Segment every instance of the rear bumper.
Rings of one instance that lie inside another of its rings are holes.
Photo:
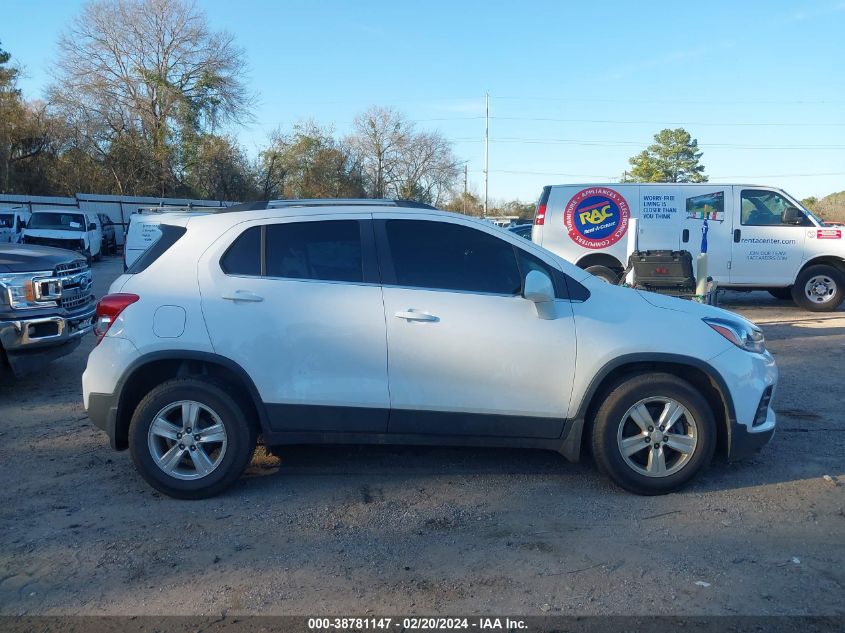
[[[90,419],[96,427],[106,432],[108,436],[111,447],[116,450],[121,450],[127,447],[117,445],[116,436],[117,438],[116,429],[118,405],[118,398],[115,394],[89,393],[87,399],[87,412]]]

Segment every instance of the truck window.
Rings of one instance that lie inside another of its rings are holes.
[[[747,226],[795,226],[795,223],[784,224],[782,220],[785,209],[796,206],[778,193],[772,191],[751,189],[741,191],[741,224]]]

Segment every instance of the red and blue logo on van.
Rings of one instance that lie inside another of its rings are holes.
[[[618,242],[627,232],[630,214],[629,204],[617,191],[602,187],[592,187],[580,191],[573,196],[567,204],[564,211],[564,222],[570,238],[582,247],[593,249],[606,248]]]

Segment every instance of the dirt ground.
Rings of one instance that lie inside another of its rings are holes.
[[[732,465],[718,462],[684,492],[656,498],[635,497],[611,485],[587,461],[573,466],[554,453],[522,450],[370,447],[300,447],[288,449],[280,460],[258,453],[245,477],[229,492],[210,501],[173,501],[151,490],[134,471],[127,453],[111,452],[106,436],[90,425],[81,402],[80,376],[94,337],[38,375],[0,385],[0,614],[435,614],[510,613],[514,614],[845,615],[845,418],[842,387],[845,374],[845,311],[815,316],[761,293],[731,294],[722,303],[762,325],[782,374],[775,404],[780,425],[773,442],[754,458]],[[119,271],[120,262],[114,258],[94,265],[99,295]]]

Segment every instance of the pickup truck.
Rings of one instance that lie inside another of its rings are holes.
[[[84,335],[92,330],[95,311],[91,271],[84,257],[78,253],[58,248],[21,244],[0,244],[0,375],[11,373],[16,377],[35,371],[51,361],[72,352],[79,344]]]

